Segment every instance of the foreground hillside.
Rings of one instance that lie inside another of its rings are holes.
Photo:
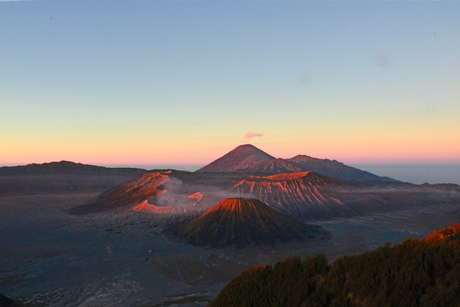
[[[428,238],[420,240],[410,238],[398,245],[392,247],[388,244],[375,250],[355,256],[338,258],[331,266],[322,254],[302,260],[298,257],[291,257],[272,266],[267,265],[249,269],[231,281],[209,306],[378,306],[460,306],[460,224],[431,233]]]

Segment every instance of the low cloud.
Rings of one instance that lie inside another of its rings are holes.
[[[245,133],[242,140],[240,141],[242,142],[246,142],[250,140],[251,138],[256,137],[262,137],[263,135],[263,133],[246,132]]]

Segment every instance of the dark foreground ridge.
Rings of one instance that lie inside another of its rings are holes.
[[[0,295],[0,307],[13,307],[17,306],[14,301],[5,296],[1,294]]]
[[[209,246],[214,248],[231,247],[242,248],[252,245],[272,245],[278,243],[285,243],[294,240],[312,239],[319,235],[320,231],[317,227],[306,225],[300,222],[286,217],[259,200],[255,199],[231,198],[224,200],[197,219],[190,222],[181,223],[171,226],[166,230],[174,239],[188,243],[192,245],[205,246]]]
[[[460,306],[460,223],[451,227],[431,233],[426,239],[419,240],[411,238],[398,245],[392,247],[388,244],[375,250],[355,256],[345,256],[336,260],[330,265],[323,254],[301,260],[298,256],[291,257],[272,266],[268,265],[251,268],[232,280],[208,307],[243,306],[400,306],[435,306],[439,307]]]

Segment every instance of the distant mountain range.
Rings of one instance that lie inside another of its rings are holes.
[[[130,176],[137,175],[148,171],[144,169],[134,168],[116,168],[104,167],[72,162],[63,160],[63,161],[38,164],[35,163],[22,166],[18,166],[0,167],[0,175],[4,176],[9,175],[13,176],[18,175],[30,175],[61,174],[74,174],[78,173],[83,174],[125,175]]]
[[[391,178],[378,176],[371,173],[348,166],[335,160],[313,158],[305,155],[298,155],[290,159],[286,159],[276,158],[249,144],[239,146],[225,155],[200,169],[196,172],[229,172],[252,173],[263,173],[270,174],[293,173],[311,171],[323,175],[349,181],[361,181],[376,180],[392,182],[398,181]]]
[[[0,196],[67,193],[100,192],[117,186],[127,181],[137,178],[141,175],[152,171],[136,168],[113,168],[90,165],[66,161],[38,164],[31,164],[24,166],[0,167]],[[376,180],[386,182],[396,182],[396,180],[386,177],[381,177],[343,164],[334,160],[320,159],[299,155],[290,159],[278,159],[251,145],[241,145],[215,161],[195,172],[198,173],[217,173],[275,174],[311,171],[319,174],[344,180],[359,181],[369,181]]]
[[[0,168],[0,196],[6,196],[59,193],[101,193],[91,201],[72,210],[73,213],[83,214],[125,207],[135,211],[157,214],[176,214],[197,217],[227,198],[241,197],[260,200],[284,215],[299,219],[316,219],[357,216],[379,212],[394,211],[432,204],[453,203],[460,203],[460,186],[454,184],[422,185],[415,185],[377,176],[345,165],[333,160],[324,160],[302,156],[297,156],[290,159],[277,159],[251,145],[242,145],[196,172],[170,170],[158,172],[132,168],[107,168],[64,161],[43,164]],[[458,211],[453,214],[460,215]],[[339,177],[349,178],[344,180]]]
[[[128,180],[136,178],[142,174],[147,172],[147,170],[132,168],[109,168],[65,161],[40,164],[31,164],[24,166],[4,167],[0,167],[0,196],[30,195],[35,194],[77,193],[86,192],[100,192],[120,184]]]

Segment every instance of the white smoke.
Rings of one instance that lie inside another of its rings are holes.
[[[246,142],[250,140],[251,138],[256,137],[261,137],[265,134],[261,133],[247,132],[245,132],[242,140],[240,141],[242,142]]]

